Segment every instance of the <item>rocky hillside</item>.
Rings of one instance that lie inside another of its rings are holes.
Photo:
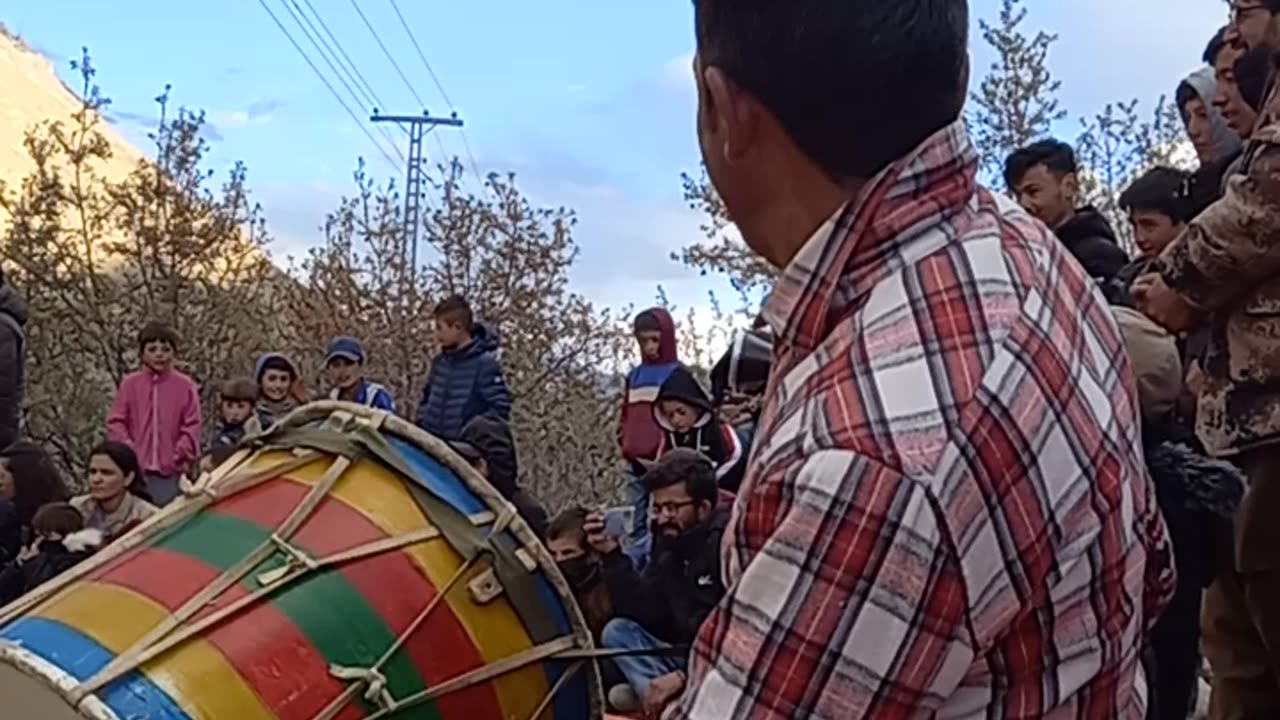
[[[66,119],[80,107],[80,100],[75,92],[66,86],[59,77],[51,60],[28,46],[0,24],[0,181],[15,190],[33,167],[23,142],[27,132],[36,123],[52,119]],[[114,127],[105,124],[102,130],[113,150],[111,159],[98,169],[107,180],[120,180],[132,170],[144,155],[127,141]]]

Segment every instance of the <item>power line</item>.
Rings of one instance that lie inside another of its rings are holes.
[[[393,67],[417,102],[420,108],[425,108],[425,105],[410,81],[385,45],[375,29],[358,5],[357,0],[350,0],[353,7],[356,11]]]
[[[282,0],[282,4],[298,26],[346,90],[351,98],[357,104],[361,103],[360,93],[356,92],[347,81],[343,73],[330,58],[333,52],[319,35],[319,32],[303,12],[296,0]],[[406,160],[403,154],[384,126],[377,126],[378,131],[392,146],[401,160]],[[370,102],[371,108],[374,103]]]
[[[377,107],[377,103],[369,93],[365,92],[358,82],[354,83],[359,92],[354,91],[346,78],[350,76],[350,72],[345,72],[345,65],[340,71],[330,59],[330,55],[337,60],[337,54],[329,47],[329,43],[321,36],[320,32],[302,10],[298,4],[297,0],[289,0],[296,12],[290,11],[300,28],[304,20],[309,31],[304,28],[304,32],[317,50],[321,52],[322,56],[331,69],[337,75],[354,99],[363,101],[367,105],[366,109]],[[339,60],[338,65],[343,65]],[[323,44],[324,50],[320,49]],[[311,12],[315,13],[313,7]]]
[[[406,21],[397,4],[396,0],[389,0],[402,26],[409,37],[417,53],[435,85],[451,111],[456,110],[443,86],[426,57],[421,47]]]
[[[367,94],[374,102],[375,107],[384,108],[384,104],[358,67],[346,52],[342,45],[309,0],[302,0],[315,17],[322,29],[343,59]]]
[[[369,140],[392,166],[397,166],[396,161],[388,154],[383,146],[377,141],[364,124],[361,118],[354,113],[333,86],[309,57],[266,3],[265,0],[258,0],[259,3],[312,70]]]
[[[398,6],[397,0],[389,0],[401,25],[411,41],[419,57],[436,87],[452,113],[456,115],[456,108],[452,102],[433,68],[427,59],[423,50]],[[465,128],[462,128],[461,133],[465,151],[469,161],[471,170],[482,185],[486,183],[486,177],[481,173],[470,146]],[[440,149],[444,154],[444,148],[441,142]]]

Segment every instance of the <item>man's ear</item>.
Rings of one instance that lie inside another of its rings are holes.
[[[1079,196],[1079,180],[1076,173],[1066,173],[1062,179],[1062,184],[1063,194],[1067,196],[1074,204],[1077,200]]]
[[[749,150],[757,137],[763,107],[739,86],[719,66],[702,67],[700,85],[702,89],[706,128],[719,145],[707,149],[721,154],[724,160],[731,163],[741,159]]]

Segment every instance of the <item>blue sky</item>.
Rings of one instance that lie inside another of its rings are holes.
[[[688,64],[693,45],[691,4],[686,0],[647,0],[643,2],[472,0],[397,0],[467,128],[467,135],[481,170],[515,171],[522,188],[540,204],[572,207],[580,214],[577,238],[583,252],[572,277],[575,288],[603,305],[647,304],[661,283],[678,305],[702,305],[708,290],[725,291],[724,282],[699,276],[668,259],[668,254],[698,237],[699,218],[681,202],[679,172],[698,167],[693,125],[694,97]],[[400,177],[403,169],[386,164],[283,36],[256,0],[178,1],[16,0],[0,11],[0,19],[70,75],[66,62],[87,45],[100,69],[99,83],[114,100],[123,130],[141,144],[145,141],[144,119],[155,114],[152,98],[169,82],[176,103],[207,110],[214,128],[212,160],[219,169],[243,159],[278,241],[277,256],[314,244],[324,213],[348,190],[356,156],[366,156],[375,174]],[[1049,61],[1063,83],[1061,99],[1073,116],[1092,112],[1109,100],[1170,94],[1181,76],[1195,67],[1206,39],[1227,16],[1220,0],[1029,0],[1030,24],[1061,35]],[[420,109],[347,0],[310,0],[391,111],[410,112]],[[396,18],[389,0],[358,1],[432,112],[448,110]],[[265,0],[308,51],[312,51],[279,0]],[[975,31],[973,49],[975,82],[991,60]],[[974,19],[994,16],[998,0],[972,1]],[[464,154],[457,131],[441,130],[446,152]],[[1075,119],[1062,126],[1074,136]],[[426,145],[437,160],[439,145]]]

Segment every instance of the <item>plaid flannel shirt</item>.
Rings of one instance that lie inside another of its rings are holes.
[[[961,123],[955,123],[880,174],[807,243],[781,277],[764,310],[776,333],[775,364],[753,459],[724,542],[727,596],[699,630],[684,694],[666,716],[707,720],[750,718],[1134,718],[1143,718],[1147,697],[1139,660],[1142,638],[1171,595],[1174,581],[1168,538],[1143,463],[1134,384],[1114,320],[1094,285],[1043,225],[976,183],[977,158]]]

